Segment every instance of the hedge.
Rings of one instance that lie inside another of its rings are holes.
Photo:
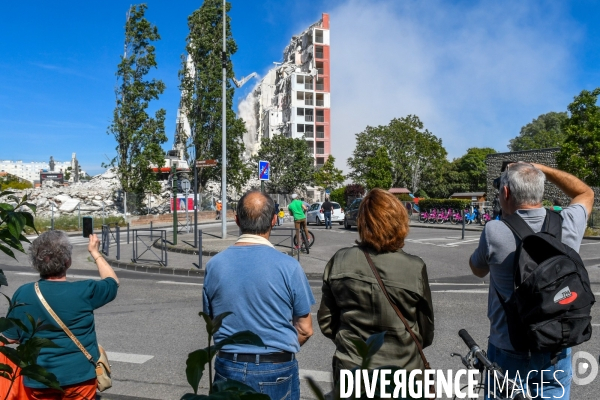
[[[447,209],[450,208],[456,210],[463,210],[468,208],[471,204],[471,200],[457,199],[420,199],[418,204],[421,211],[425,211],[426,210],[430,210],[434,208],[439,209],[443,208]]]

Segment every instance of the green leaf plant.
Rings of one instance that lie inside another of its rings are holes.
[[[188,381],[194,392],[185,394],[180,400],[220,399],[237,400],[269,400],[268,396],[257,392],[252,388],[240,382],[229,379],[225,381],[213,382],[212,365],[212,360],[220,349],[227,345],[236,344],[244,344],[262,347],[266,347],[258,335],[249,331],[240,331],[224,339],[217,343],[211,345],[214,336],[221,326],[224,319],[233,313],[225,312],[213,318],[202,312],[198,314],[204,320],[206,331],[208,335],[207,347],[195,351],[189,354],[186,363],[186,376]],[[199,395],[198,392],[199,385],[208,364],[210,394],[206,395]]]
[[[8,398],[15,382],[20,376],[25,376],[49,387],[62,391],[55,376],[36,363],[40,351],[44,348],[59,347],[48,339],[36,337],[37,332],[52,329],[52,325],[44,325],[27,314],[28,324],[23,323],[20,319],[0,317],[0,333],[16,326],[30,338],[15,348],[6,346],[10,341],[0,334],[0,352],[16,366],[0,363],[0,378],[10,380],[9,388],[4,400]],[[34,215],[25,208],[27,207],[35,214],[36,206],[27,202],[28,195],[19,198],[10,191],[4,191],[0,193],[0,198],[7,199],[9,202],[0,202],[0,251],[9,256],[16,259],[13,249],[25,253],[23,242],[30,243],[23,233],[26,226],[37,233],[34,223]],[[9,297],[1,293],[5,297],[9,304],[8,312],[25,304],[14,304]],[[0,270],[0,286],[8,286],[8,282],[2,270]]]

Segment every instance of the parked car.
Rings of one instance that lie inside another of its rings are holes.
[[[322,202],[318,202],[311,205],[308,210],[307,215],[307,224],[314,223],[318,225],[324,224],[324,215],[321,211]],[[339,203],[335,202],[331,202],[333,206],[332,223],[337,222],[342,226],[344,219],[344,211],[341,207]]]
[[[357,226],[357,217],[360,204],[363,198],[357,198],[346,208],[345,213],[345,217],[343,222],[345,229],[349,229],[353,226]]]

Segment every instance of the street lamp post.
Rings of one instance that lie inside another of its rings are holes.
[[[226,168],[227,164],[226,159],[226,93],[227,67],[226,44],[226,0],[223,0],[223,15],[222,19],[223,31],[222,71],[223,76],[222,81],[222,183],[221,187],[222,193],[222,211],[221,215],[222,225],[222,239],[226,239],[227,231],[226,223],[227,215]]]

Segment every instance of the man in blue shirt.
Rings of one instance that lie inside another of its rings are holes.
[[[305,274],[297,261],[275,249],[268,239],[277,218],[273,200],[261,192],[253,191],[244,195],[238,203],[236,221],[242,233],[236,244],[213,257],[207,264],[203,290],[203,310],[212,317],[228,312],[234,312],[225,318],[214,339],[218,342],[239,331],[249,330],[257,334],[265,344],[265,348],[247,345],[226,345],[217,355],[215,363],[215,381],[233,379],[244,383],[274,399],[288,398],[300,399],[299,371],[295,355],[313,333],[310,310],[315,301]]]

